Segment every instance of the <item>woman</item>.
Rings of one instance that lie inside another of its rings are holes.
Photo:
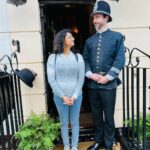
[[[75,49],[73,48],[74,44],[74,38],[71,33],[70,30],[64,29],[57,33],[54,39],[53,48],[53,54],[50,55],[48,59],[47,65],[47,69],[48,81],[53,91],[54,95],[54,101],[58,111],[60,119],[61,125],[61,133],[63,141],[64,146],[64,150],[70,150],[70,146],[71,146],[71,150],[77,150],[78,145],[79,129],[79,117],[80,109],[82,98],[82,88],[84,81],[85,71],[85,67],[83,59],[81,55],[75,52]],[[68,123],[70,120],[72,132],[71,144],[70,145],[69,138]]]

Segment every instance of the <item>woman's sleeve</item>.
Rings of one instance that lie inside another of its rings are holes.
[[[47,73],[48,81],[52,89],[54,94],[60,97],[64,96],[65,94],[65,93],[59,86],[57,82],[55,76],[56,78],[55,63],[55,56],[56,58],[55,54],[51,54],[48,59],[47,64]]]
[[[82,89],[85,77],[85,65],[83,59],[83,58],[80,54],[76,54],[78,55],[78,78],[76,86],[74,93],[72,97],[74,97],[76,100],[77,98],[78,97],[80,92]]]

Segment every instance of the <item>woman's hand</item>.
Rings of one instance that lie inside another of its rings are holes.
[[[73,105],[75,100],[77,100],[73,97],[71,97],[70,100],[72,101],[72,105]]]
[[[63,104],[69,105],[69,106],[73,104],[73,102],[71,98],[64,96],[63,95],[62,99],[64,103]]]

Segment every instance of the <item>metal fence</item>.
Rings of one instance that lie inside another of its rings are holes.
[[[133,52],[139,52],[143,55],[145,59],[148,58],[150,59],[150,55],[147,54],[137,48],[132,49],[131,52],[127,47],[126,50],[127,51],[129,55],[129,59],[126,66],[124,68],[122,72],[122,76],[123,82],[122,86],[123,90],[123,129],[120,138],[124,150],[130,150],[134,149],[139,150],[149,150],[150,148],[148,139],[150,140],[147,133],[147,129],[149,128],[149,133],[150,131],[150,124],[148,127],[148,123],[150,123],[150,115],[150,109],[147,105],[150,100],[150,95],[147,94],[150,92],[150,82],[149,84],[150,78],[150,67],[148,66],[140,67],[140,57],[135,57],[133,56]],[[135,60],[134,62],[133,64],[133,60]]]
[[[150,146],[148,145],[147,130],[148,130],[147,125],[148,120],[146,116],[150,115],[150,111],[147,106],[148,100],[150,106],[150,94],[148,98],[148,92],[150,93],[150,66],[139,67],[140,61],[140,57],[135,57],[136,63],[134,66],[133,61],[133,51],[137,51],[141,53],[145,56],[150,59],[150,55],[147,54],[140,50],[135,48],[130,51],[127,47],[125,51],[129,52],[129,60],[123,70],[122,73],[123,85],[122,83],[123,95],[123,130],[120,130],[120,134],[119,137],[123,147],[123,150],[149,150]],[[16,142],[13,136],[18,130],[19,126],[23,123],[23,113],[21,96],[20,83],[20,79],[15,75],[12,63],[12,59],[15,58],[17,67],[18,69],[18,61],[16,53],[12,53],[11,57],[6,55],[0,59],[0,149],[4,150],[8,149],[9,150],[13,150],[17,149]],[[7,64],[2,62],[6,59],[10,62],[6,65]],[[8,70],[8,64],[10,67]],[[8,72],[9,69],[9,74]]]
[[[11,57],[10,57],[6,55],[0,59],[0,149],[4,150],[8,149],[9,150],[15,150],[16,148],[16,142],[13,136],[18,130],[20,124],[21,125],[23,122],[23,113],[21,96],[20,83],[20,79],[15,75],[12,64],[12,58],[16,58],[15,59],[17,63],[16,63],[18,66],[18,62],[16,53],[12,53]],[[4,61],[7,59],[9,63],[7,63],[3,64]],[[8,71],[9,69],[9,73]]]

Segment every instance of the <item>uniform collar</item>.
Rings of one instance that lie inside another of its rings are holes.
[[[101,34],[109,30],[109,28],[107,27],[103,29],[103,31],[99,32],[101,31],[96,32]]]

